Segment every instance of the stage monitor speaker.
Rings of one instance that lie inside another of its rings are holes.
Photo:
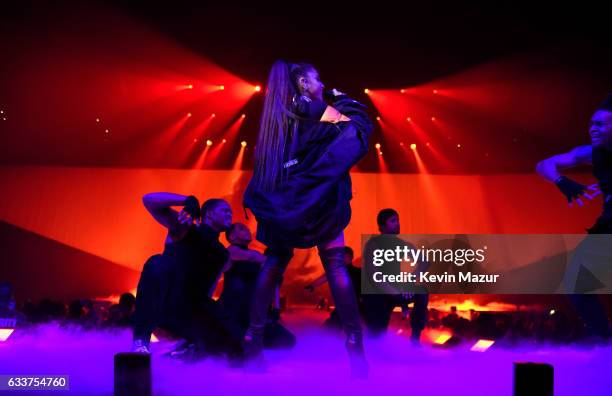
[[[539,363],[514,363],[514,396],[552,396],[554,388],[554,370],[552,365]]]
[[[137,353],[119,353],[114,356],[114,396],[151,396],[151,358],[149,354]]]

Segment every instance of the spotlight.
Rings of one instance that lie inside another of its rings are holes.
[[[376,149],[380,149],[381,145],[380,143],[376,143],[375,146]]]
[[[223,139],[222,142],[223,143],[225,144],[227,141],[226,139]]]
[[[447,341],[451,339],[452,336],[449,334],[440,334],[434,341],[434,343],[438,345],[442,345],[446,343]]]
[[[2,328],[4,329],[0,329],[0,342],[5,342],[10,336],[14,331],[14,328]]]
[[[261,86],[258,85],[254,87],[254,91],[256,92],[260,92],[261,90]]]
[[[159,341],[158,336],[157,338],[155,334],[151,334],[151,343],[158,343]]]
[[[383,155],[382,151],[379,151],[379,155],[382,156]]]
[[[193,89],[193,85],[191,84],[189,84],[188,87],[188,89]]]
[[[476,352],[484,352],[490,348],[494,343],[494,341],[492,340],[480,339],[472,346],[470,350]]]
[[[457,148],[461,148],[461,144],[457,144]]]
[[[404,142],[400,142],[400,146],[404,147],[402,146],[404,146]]]
[[[414,143],[410,145],[410,147],[412,150],[416,150],[416,146],[417,148],[416,143],[415,145]]]
[[[242,114],[241,117],[242,118],[244,119],[246,116],[246,114]]]
[[[212,118],[216,117],[216,114],[214,113],[213,112],[211,116]]]
[[[197,138],[194,138],[194,143],[197,142]]]
[[[242,147],[246,147],[247,146],[247,142],[246,141],[242,141],[241,144]]]
[[[96,118],[96,122],[99,123],[100,121],[100,119],[98,118]]]
[[[438,90],[434,89],[433,92],[433,94],[438,94]]]
[[[191,117],[192,115],[193,114],[189,112],[188,114],[187,112],[187,117]]]
[[[380,115],[379,117],[378,115],[376,118],[377,121],[380,121],[381,119]]]
[[[400,92],[400,93],[404,94],[405,93],[405,89],[401,89]]]
[[[108,134],[110,132],[109,129],[105,129],[105,133]]]
[[[427,141],[426,146],[429,147],[430,145],[429,141],[428,143]]]
[[[411,117],[407,117],[406,119],[409,123],[410,122],[412,121]]]
[[[0,110],[0,114],[4,114],[4,111],[2,110]]]
[[[433,117],[432,115],[431,119],[432,121],[436,121],[436,117]]]
[[[220,90],[224,90],[225,89],[224,85],[221,85],[217,88]]]
[[[549,313],[551,316],[555,314],[556,311],[553,309],[552,308],[549,312]]]
[[[367,94],[371,93],[370,92],[370,90],[366,88],[365,90],[364,88],[364,93]]]
[[[207,146],[212,146],[213,142],[211,140],[207,140],[206,143]]]

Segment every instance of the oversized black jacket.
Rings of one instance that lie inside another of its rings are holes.
[[[373,126],[362,104],[344,96],[332,105],[352,120],[335,124],[327,122],[300,122],[298,135],[293,142],[285,163],[287,167],[287,177],[285,182],[273,192],[259,191],[252,179],[244,195],[244,206],[253,212],[258,222],[257,239],[268,246],[281,247],[309,248],[333,239],[348,225],[351,217],[350,201],[352,197],[352,189],[349,171],[368,151],[368,142]]]

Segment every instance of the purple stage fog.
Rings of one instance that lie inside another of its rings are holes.
[[[185,363],[160,356],[173,346],[168,340],[153,344],[152,367],[153,395],[295,395],[386,394],[509,395],[513,394],[513,362],[536,362],[553,364],[555,372],[555,395],[609,395],[612,388],[612,379],[609,374],[612,367],[611,355],[612,347],[589,347],[542,345],[525,343],[512,347],[494,345],[485,352],[470,352],[473,342],[466,342],[450,349],[437,348],[426,342],[420,347],[413,346],[408,337],[398,334],[398,322],[385,339],[366,342],[366,351],[372,368],[368,380],[351,380],[341,334],[322,332],[321,324],[327,315],[322,312],[304,308],[284,313],[284,323],[298,336],[298,345],[291,351],[266,351],[268,370],[262,374],[246,372],[242,369],[230,368],[225,361],[206,360],[196,363]],[[130,331],[111,332],[62,329],[56,325],[50,324],[23,332],[16,331],[7,342],[0,344],[0,372],[14,374],[61,374],[70,376],[70,395],[111,395],[113,391],[113,357],[115,353],[128,351],[131,345]]]

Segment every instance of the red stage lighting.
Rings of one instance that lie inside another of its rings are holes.
[[[415,145],[414,143],[410,145],[410,147],[412,150],[416,150],[416,146],[417,148],[416,143]]]
[[[261,86],[258,85],[254,87],[254,91],[256,92],[260,92],[261,90]]]
[[[404,94],[405,93],[405,89],[401,89],[400,92],[400,93]]]
[[[225,143],[228,141],[226,139],[222,139],[222,143],[226,144]]]
[[[436,121],[436,117],[431,117],[432,122],[433,121]]]
[[[96,118],[96,122],[99,123],[100,121],[100,119],[98,118]]]
[[[219,85],[221,86],[218,86],[219,91],[220,90],[224,90],[225,89],[224,85]]]
[[[364,93],[367,94],[371,93],[370,92],[370,90],[366,88],[365,90],[364,88]]]
[[[381,145],[380,143],[376,143],[375,146],[376,149],[380,149]]]
[[[207,140],[206,143],[207,146],[212,146],[213,142],[211,140]]]
[[[246,141],[242,141],[241,144],[242,147],[246,147],[247,146],[247,142]]]
[[[216,117],[216,114],[214,113],[213,112],[211,116],[212,118]]]
[[[407,117],[406,119],[409,123],[410,121],[411,123],[412,119],[411,117]]]
[[[243,115],[240,117],[244,119],[246,116],[245,114],[241,114]]]
[[[381,119],[380,115],[379,117],[378,115],[376,118],[377,121],[380,121]]]
[[[187,117],[191,117],[192,115],[192,113],[187,113]]]
[[[433,92],[433,94],[438,94],[438,90],[434,89]]]
[[[189,84],[188,87],[188,89],[193,89],[193,85],[191,84]]]

